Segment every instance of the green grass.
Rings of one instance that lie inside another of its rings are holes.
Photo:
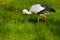
[[[0,0],[0,40],[60,40],[60,0]],[[51,7],[52,7],[57,11],[55,13],[48,15],[47,24],[46,28],[45,26],[44,28],[43,21],[44,20],[42,16],[41,18],[40,16],[41,20],[39,24],[38,26],[36,22],[37,15],[35,14],[29,15],[25,15],[23,22],[22,23],[21,16],[22,10],[25,8],[29,10],[31,6],[31,5],[36,4],[38,3],[39,4],[46,4]]]

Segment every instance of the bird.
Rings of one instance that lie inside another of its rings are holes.
[[[38,15],[37,19],[37,23],[41,22],[38,20],[40,20],[40,16],[43,16],[44,18],[44,24],[46,27],[46,22],[47,16],[45,15],[46,13],[49,14],[51,12],[56,12],[54,8],[53,10],[53,8],[43,4],[35,4],[31,6],[29,12],[27,9],[23,9],[22,12],[22,20],[24,18],[24,14],[29,14],[29,15],[33,13],[37,14]]]

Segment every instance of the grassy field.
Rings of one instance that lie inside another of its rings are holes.
[[[0,0],[0,40],[60,40],[60,0]],[[22,10],[25,8],[29,10],[31,6],[32,5],[35,4],[46,4],[51,7],[52,7],[57,11],[54,13],[46,16],[48,16],[47,22],[47,26],[45,27],[44,28],[43,21],[44,20],[42,16],[41,18],[40,24],[39,27],[36,23],[36,21],[37,15],[35,14],[29,15],[25,15],[23,22],[22,23],[21,16]]]

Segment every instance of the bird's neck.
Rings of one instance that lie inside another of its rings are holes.
[[[31,14],[31,12],[27,10],[26,14]]]

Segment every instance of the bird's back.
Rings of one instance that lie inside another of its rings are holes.
[[[32,11],[34,13],[38,13],[40,11],[46,9],[39,4],[34,4],[36,5],[32,5],[30,9],[30,11]]]

